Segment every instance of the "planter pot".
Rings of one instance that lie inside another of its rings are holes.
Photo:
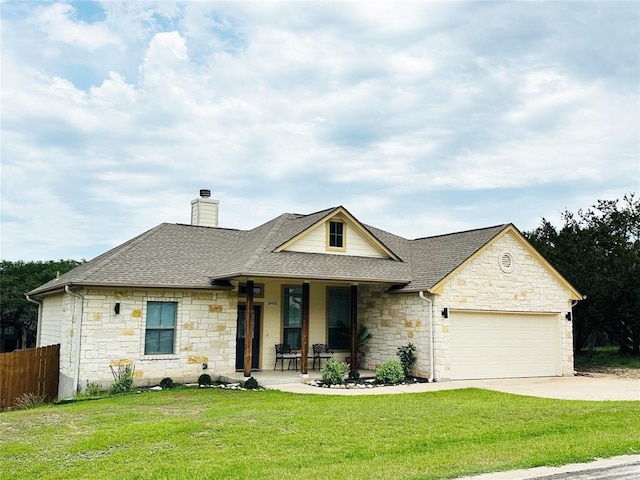
[[[348,356],[345,358],[345,362],[350,365],[351,369],[359,370],[363,361],[363,357],[362,355],[358,355],[356,359],[355,365],[351,362],[351,358],[352,357]]]

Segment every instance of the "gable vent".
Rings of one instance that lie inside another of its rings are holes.
[[[508,253],[504,253],[500,258],[500,262],[499,260],[501,270],[505,273],[510,273],[513,271],[514,265],[513,257]]]

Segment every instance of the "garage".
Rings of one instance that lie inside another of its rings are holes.
[[[451,311],[450,316],[450,376],[451,380],[464,379],[504,378],[555,376],[561,375],[560,348],[560,327],[558,314],[537,314],[513,312],[477,312]]]

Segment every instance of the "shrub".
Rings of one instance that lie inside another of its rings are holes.
[[[15,399],[14,404],[15,408],[20,409],[30,409],[38,407],[44,404],[45,400],[45,397],[32,393],[25,393]]]
[[[355,369],[351,369],[349,372],[348,376],[349,380],[353,381],[357,381],[360,377],[360,375],[359,371]]]
[[[397,348],[397,354],[400,360],[405,377],[410,375],[417,358],[414,352],[416,351],[416,346],[411,343],[407,344]]]
[[[251,390],[256,389],[259,387],[258,381],[253,377],[249,377],[244,383],[244,388]]]
[[[114,373],[114,377],[116,380],[109,389],[109,393],[113,395],[118,394],[126,393],[132,390],[133,383],[133,374],[134,368],[130,365],[119,366],[117,373],[118,374]]]
[[[174,387],[174,385],[173,380],[169,377],[164,377],[160,382],[159,386],[163,389],[170,389]]]
[[[102,392],[103,391],[99,383],[94,382],[90,382],[88,380],[85,389],[86,396],[87,395],[92,397],[99,396]]]
[[[211,385],[212,381],[211,376],[208,374],[203,373],[199,376],[198,380],[198,384],[201,386],[207,386]]]
[[[378,368],[376,372],[375,378],[377,383],[390,384],[397,384],[403,381],[404,377],[403,368],[399,361],[395,360],[389,360],[382,363]]]
[[[326,383],[333,385],[338,384],[343,384],[345,379],[345,375],[348,365],[344,362],[340,362],[333,358],[332,358],[327,361],[324,368],[321,371],[322,380]]]

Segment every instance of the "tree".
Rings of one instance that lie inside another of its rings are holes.
[[[605,337],[620,347],[620,351],[640,356],[640,200],[632,193],[624,196],[623,200],[600,200],[586,211],[579,210],[577,216],[567,210],[563,214],[564,226],[558,230],[545,218],[537,229],[524,234],[534,246],[587,298],[577,304],[574,310],[574,349],[578,351],[588,348],[591,352],[601,338]]]
[[[59,274],[65,273],[81,263],[74,260],[65,260],[41,262],[8,261],[2,260],[0,264],[0,331],[3,337],[0,343],[0,351],[31,347],[35,346],[37,325],[37,305],[26,300],[25,293],[54,278]],[[15,331],[12,341],[8,341],[7,336],[8,331]]]

